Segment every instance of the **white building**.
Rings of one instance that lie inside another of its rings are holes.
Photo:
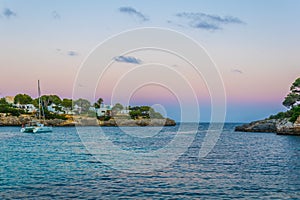
[[[24,104],[26,105],[20,104],[15,104],[14,106],[20,109],[22,109],[27,112],[30,113],[36,112],[37,110],[37,108],[32,104]]]
[[[77,113],[81,113],[82,108],[76,104],[73,106],[73,108],[72,112]]]
[[[119,110],[118,114],[123,115],[129,115],[130,111],[129,109],[124,109],[120,111]]]
[[[96,111],[96,113],[98,117],[107,116],[107,115],[109,116],[111,115],[111,111],[113,107],[112,105],[108,105],[102,104],[101,103],[100,108],[95,109]]]
[[[37,110],[33,104],[25,104],[27,105],[23,105],[25,106],[25,110],[29,113],[32,113],[37,111]]]
[[[58,114],[64,114],[64,112],[62,112],[63,108],[62,110],[62,106],[59,106],[53,103],[51,105],[47,106],[47,110],[50,112]]]

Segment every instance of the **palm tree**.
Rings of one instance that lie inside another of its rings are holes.
[[[103,103],[103,99],[101,98],[99,98],[95,103],[95,105],[94,103],[95,108],[100,108],[101,104]]]

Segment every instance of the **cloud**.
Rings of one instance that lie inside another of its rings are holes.
[[[143,14],[135,9],[131,7],[120,7],[119,10],[122,14],[123,13],[134,16],[138,18],[143,21],[147,21],[150,19]]]
[[[5,8],[2,13],[6,18],[8,18],[16,16],[16,13],[10,9],[9,8]]]
[[[243,71],[242,71],[238,69],[232,69],[231,71],[232,73],[243,74]]]
[[[226,16],[224,17],[216,15],[212,15],[200,12],[196,13],[183,12],[181,13],[177,13],[175,16],[182,19],[186,21],[190,27],[200,29],[211,30],[215,30],[222,29],[222,26],[228,24],[245,24],[243,21],[236,17],[230,16]]]
[[[212,24],[205,22],[198,22],[198,23],[193,25],[194,28],[196,28],[210,30],[216,30],[221,29],[220,27],[214,24]]]
[[[121,62],[135,64],[141,64],[142,62],[141,60],[134,57],[126,56],[119,56],[112,58],[117,62]]]
[[[51,13],[53,18],[56,19],[60,19],[61,18],[60,14],[56,11],[52,11],[52,13]]]
[[[78,56],[79,54],[77,52],[73,51],[68,51],[67,54],[69,56]]]

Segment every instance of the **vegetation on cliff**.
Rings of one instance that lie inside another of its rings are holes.
[[[279,112],[279,113],[275,115],[271,115],[268,119],[283,119],[288,118],[290,122],[294,123],[300,115],[300,78],[297,78],[291,86],[290,89],[290,93],[287,95],[282,103],[283,105],[289,109],[288,111],[284,112]]]

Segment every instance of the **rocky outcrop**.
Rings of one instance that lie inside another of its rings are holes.
[[[300,135],[300,115],[295,122],[296,123],[292,123],[287,120],[288,119],[282,120],[282,121],[278,123],[277,130],[277,134],[282,135]]]
[[[15,116],[1,116],[0,119],[0,126],[21,126],[28,123],[29,122],[33,120],[38,120],[28,115],[20,115],[19,117]],[[44,123],[45,125],[50,126],[70,126],[71,124],[72,123],[68,120],[54,119],[50,119],[52,120],[45,120]]]
[[[58,119],[46,120],[44,121],[45,125],[50,126],[76,126],[74,125],[83,126],[175,126],[176,122],[173,120],[168,118],[164,119],[139,119],[135,120],[131,119],[111,119],[107,121],[102,121],[98,120],[95,118],[83,117],[79,117],[77,116],[72,119],[64,120]],[[28,115],[20,115],[19,117],[13,116],[7,116],[3,115],[1,116],[0,117],[0,126],[20,126],[29,122],[33,120],[34,120],[34,118]]]
[[[88,126],[93,126],[97,125],[104,126],[175,126],[176,124],[177,123],[173,120],[168,118],[164,119],[139,119],[135,120],[131,119],[111,119],[107,121],[100,121],[93,118],[89,119],[87,119],[81,120],[83,119],[76,121],[78,122],[77,125]]]
[[[269,119],[252,122],[251,123],[242,125],[235,128],[235,131],[248,132],[272,132],[281,135],[300,135],[300,115],[294,124],[287,119]]]
[[[252,122],[248,124],[244,124],[240,126],[235,127],[235,131],[248,132],[276,132],[276,120],[262,120],[258,121]]]

